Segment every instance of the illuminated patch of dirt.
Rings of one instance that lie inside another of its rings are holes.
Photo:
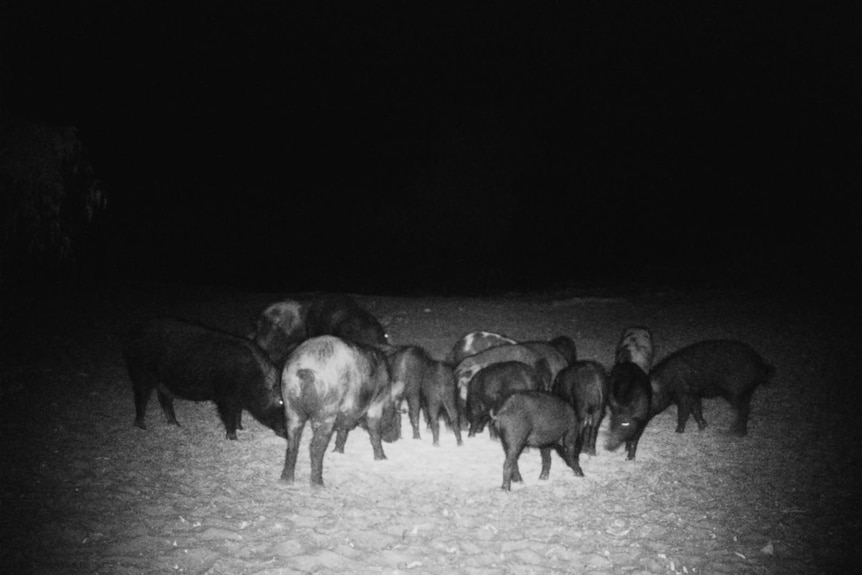
[[[773,573],[838,572],[859,556],[854,546],[860,534],[856,480],[859,443],[855,428],[842,428],[840,395],[842,348],[833,345],[843,335],[829,323],[779,304],[723,298],[556,299],[359,298],[362,303],[387,322],[391,339],[398,344],[420,344],[441,358],[463,333],[481,328],[527,340],[567,334],[577,341],[580,357],[610,364],[616,339],[626,325],[649,325],[660,357],[690,342],[715,337],[735,337],[749,342],[778,369],[775,382],[755,393],[749,436],[741,439],[723,434],[733,416],[723,400],[705,400],[706,431],[675,434],[675,407],[652,420],[641,441],[636,462],[626,461],[622,450],[581,457],[585,478],[577,478],[555,455],[549,481],[539,481],[540,458],[537,449],[523,453],[520,464],[525,483],[501,491],[503,450],[485,434],[458,446],[447,429],[433,448],[429,429],[418,439],[383,445],[389,459],[374,462],[366,431],[352,431],[344,454],[327,453],[324,463],[325,490],[310,487],[306,430],[294,487],[279,483],[286,442],[247,416],[238,442],[226,441],[213,405],[178,401],[175,406],[181,429],[166,425],[155,400],[150,405],[147,432],[133,427],[132,391],[119,354],[119,337],[135,321],[152,315],[175,314],[241,333],[272,296],[213,292],[116,293],[25,309],[33,322],[7,339],[29,352],[3,368],[2,427],[2,561],[4,573],[198,573],[225,574],[348,573]]]

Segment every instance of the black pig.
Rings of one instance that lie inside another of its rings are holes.
[[[402,399],[403,386],[391,383],[385,355],[378,349],[331,336],[320,336],[304,341],[289,357],[282,374],[282,389],[288,434],[285,464],[281,477],[282,482],[293,483],[298,449],[305,422],[311,420],[313,436],[310,446],[312,484],[322,486],[323,457],[334,431],[338,433],[335,450],[342,452],[349,431],[362,423],[368,431],[376,460],[386,459],[381,441],[396,441],[400,436],[400,414],[398,407]]]
[[[543,378],[542,389],[547,389],[552,383],[550,371],[546,361],[541,354],[523,345],[517,344],[505,344],[492,347],[462,360],[455,368],[455,375],[459,398],[459,413],[463,416],[465,415],[466,403],[470,380],[482,369],[492,364],[507,361],[518,361],[539,370],[540,362],[545,365],[540,373]],[[462,426],[467,422],[466,417],[462,418]]]
[[[543,379],[532,366],[516,361],[506,361],[492,364],[480,370],[470,381],[466,404],[466,412],[469,425],[469,438],[481,433],[487,423],[491,421],[490,412],[497,410],[508,395],[516,391],[542,389]],[[492,430],[492,436],[496,435]]]
[[[565,359],[568,365],[573,365],[577,360],[577,348],[573,339],[568,336],[559,336],[554,338],[549,342]]]
[[[625,443],[628,460],[634,460],[639,440],[651,416],[652,390],[649,377],[638,365],[630,361],[615,364],[609,375],[610,389],[608,404],[611,416],[610,433],[606,446],[610,450],[615,450],[620,444]]]
[[[388,340],[385,330],[378,320],[369,312],[358,305],[350,296],[342,294],[318,296],[308,304],[305,320],[306,336],[311,337],[323,335],[333,335],[343,339],[371,346],[388,346]]]
[[[439,445],[439,418],[441,411],[445,409],[459,445],[463,444],[457,409],[457,397],[453,369],[450,364],[435,360],[423,349],[417,346],[406,346],[397,349],[389,358],[392,384],[402,383],[404,388],[404,397],[408,404],[408,411],[414,439],[420,439],[419,426],[420,409],[424,407],[426,416],[432,430],[433,445]]]
[[[665,358],[651,371],[650,378],[653,392],[652,415],[660,413],[672,403],[676,403],[678,412],[676,432],[683,433],[690,413],[692,413],[701,431],[707,424],[702,415],[702,398],[724,397],[736,411],[736,419],[730,431],[742,436],[746,435],[751,398],[757,386],[767,383],[774,370],[761,357],[758,353],[745,343],[733,340],[711,340],[693,344],[676,352]]]
[[[300,302],[292,300],[286,300],[270,304],[259,316],[255,324],[255,329],[248,337],[264,350],[278,369],[282,368],[290,352],[302,341],[306,338],[305,322],[304,318],[305,308]]]
[[[580,440],[583,450],[590,455],[596,455],[596,441],[599,428],[603,418],[608,395],[608,379],[604,367],[596,361],[579,361],[559,372],[553,386],[553,392],[574,406],[578,417],[580,428]]]
[[[518,345],[529,348],[546,360],[549,371],[549,377],[546,381],[543,390],[550,390],[554,380],[560,371],[569,366],[567,359],[556,347],[549,342],[543,341],[530,341],[521,343]]]
[[[172,319],[154,319],[138,325],[131,330],[125,342],[124,357],[133,386],[136,415],[135,425],[144,430],[147,403],[154,387],[168,423],[178,425],[173,406],[174,397],[195,401],[214,401],[226,430],[228,440],[237,440],[236,429],[242,429],[241,416],[244,407],[257,419],[280,435],[285,436],[284,415],[280,393],[278,372],[261,349],[252,342],[240,337]]]
[[[561,455],[577,476],[582,477],[583,472],[579,464],[580,447],[577,417],[573,407],[568,403],[549,392],[541,391],[525,391],[511,394],[503,403],[498,412],[493,414],[494,423],[499,435],[505,454],[502,489],[511,490],[511,481],[522,482],[518,466],[518,459],[525,446],[540,447],[542,460],[542,471],[539,479],[548,479],[551,463],[550,449],[558,448]]]

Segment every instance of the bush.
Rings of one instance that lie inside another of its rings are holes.
[[[0,114],[0,224],[0,282],[36,280],[60,280],[75,276],[78,261],[77,242],[99,213],[105,210],[107,198],[94,172],[76,128],[69,126],[53,126],[38,124],[6,114]]]

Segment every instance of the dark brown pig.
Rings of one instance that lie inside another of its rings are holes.
[[[553,387],[553,392],[573,405],[576,411],[580,426],[580,439],[583,450],[590,455],[596,455],[596,441],[599,428],[603,418],[608,396],[608,380],[604,367],[596,361],[579,361],[564,369],[557,375]]]
[[[506,361],[492,364],[480,370],[472,379],[469,384],[466,407],[466,413],[469,424],[469,432],[468,437],[472,437],[481,432],[491,420],[491,412],[498,409],[505,399],[512,393],[516,391],[535,390],[541,389],[543,385],[543,379],[532,366],[516,361]],[[491,434],[493,438],[497,435],[492,427]]]
[[[264,350],[278,369],[282,368],[290,352],[306,338],[305,322],[304,318],[305,308],[300,302],[293,300],[284,300],[269,305],[261,313],[255,323],[255,329],[248,337]]]
[[[583,477],[583,472],[579,464],[579,456],[580,448],[577,416],[572,406],[552,393],[544,391],[524,391],[510,394],[498,411],[492,414],[505,454],[502,489],[510,490],[512,481],[521,482],[522,480],[518,467],[518,459],[525,446],[539,447],[542,459],[541,481],[548,478],[551,465],[551,449],[558,450],[576,476]]]
[[[402,384],[404,388],[404,396],[408,405],[408,411],[414,439],[420,439],[419,424],[420,410],[424,408],[427,420],[432,429],[433,445],[439,445],[439,419],[441,412],[445,409],[456,438],[458,446],[462,444],[461,432],[457,407],[457,396],[453,370],[451,364],[433,359],[425,350],[418,346],[403,346],[390,355],[389,361],[393,384]]]
[[[236,430],[242,428],[241,420],[242,410],[246,409],[259,421],[281,435],[286,435],[278,372],[263,351],[252,342],[244,338],[174,319],[163,318],[148,321],[135,326],[129,333],[124,346],[124,357],[133,386],[137,426],[145,430],[145,414],[150,395],[156,389],[159,401],[169,424],[179,425],[173,407],[173,398],[178,398],[195,401],[211,401],[215,403],[229,439],[237,440]]]
[[[711,340],[693,344],[676,352],[665,358],[649,373],[653,394],[652,411],[653,415],[660,413],[671,403],[677,404],[677,432],[683,434],[690,412],[702,431],[707,425],[702,413],[702,398],[724,397],[736,412],[736,419],[731,429],[734,434],[746,435],[752,395],[759,385],[767,383],[774,371],[773,367],[767,364],[758,353],[745,343],[733,340]]]
[[[305,319],[305,326],[307,338],[322,335],[333,335],[343,339],[371,346],[388,346],[387,334],[378,319],[372,314],[360,306],[353,298],[345,294],[319,295],[308,304]]]

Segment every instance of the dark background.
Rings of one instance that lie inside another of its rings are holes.
[[[151,1],[147,2],[0,0],[2,104],[32,120],[77,126],[110,199],[90,238],[80,245],[82,266],[96,280],[212,284],[285,292],[319,289],[380,293],[539,290],[561,287],[625,286],[741,287],[800,290],[847,289],[862,271],[856,243],[860,107],[858,13],[830,13],[815,3],[684,3],[558,2],[524,3],[516,10],[497,3]]]

